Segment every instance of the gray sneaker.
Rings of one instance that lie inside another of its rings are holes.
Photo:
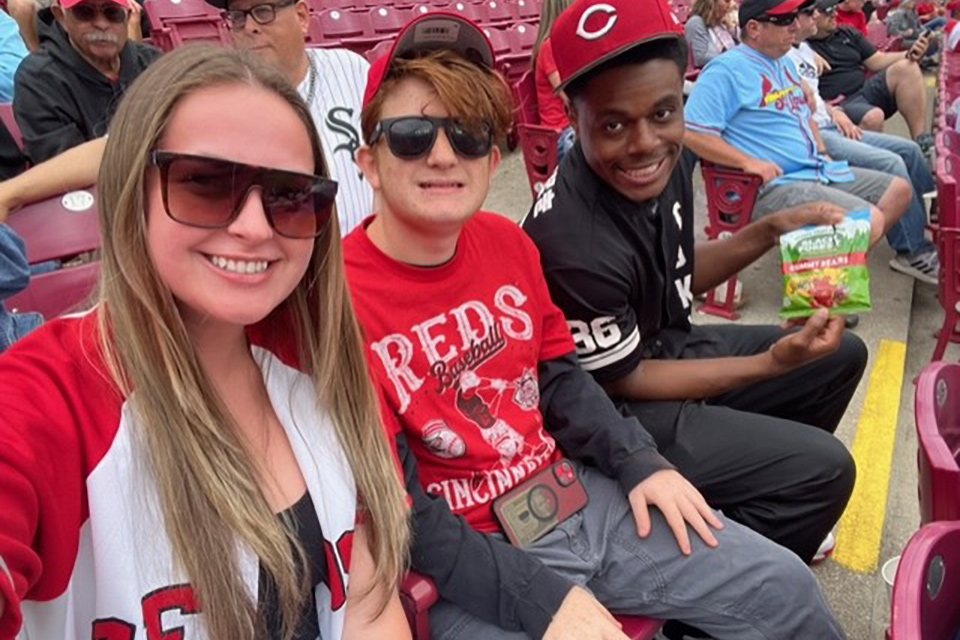
[[[926,283],[934,285],[938,284],[938,278],[940,266],[939,259],[935,249],[931,249],[917,254],[901,254],[894,257],[889,264],[891,268],[904,274]]]

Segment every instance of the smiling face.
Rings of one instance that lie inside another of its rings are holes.
[[[163,200],[159,171],[153,167],[147,174],[147,248],[159,278],[173,293],[186,326],[212,322],[246,326],[262,320],[291,294],[308,268],[315,240],[280,237],[270,226],[263,209],[259,188],[253,188],[235,219],[224,229],[200,229],[176,222],[167,215]],[[304,124],[290,105],[270,90],[243,84],[219,86],[203,89],[185,97],[174,110],[158,146],[159,150],[225,159],[237,162],[310,174],[316,170],[310,139]],[[189,188],[170,182],[168,189]]]
[[[657,197],[664,190],[681,151],[684,132],[683,107],[683,79],[676,62],[667,59],[657,58],[645,62],[616,67],[599,72],[571,103],[570,116],[589,166],[608,184],[630,200],[640,202]]]
[[[379,213],[390,221],[395,228],[404,228],[425,235],[455,232],[480,209],[490,187],[491,179],[500,159],[500,151],[495,145],[488,156],[472,159],[463,157],[454,152],[445,129],[441,128],[437,133],[433,147],[425,156],[414,159],[401,159],[392,154],[384,135],[371,147],[363,147],[358,153],[358,161],[367,179],[378,193],[380,204]],[[399,81],[386,96],[379,114],[379,120],[409,116],[447,117],[449,112],[431,85],[418,77],[410,76]]]

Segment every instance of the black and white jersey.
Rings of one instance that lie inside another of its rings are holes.
[[[309,49],[307,53],[310,65],[308,73],[297,89],[309,107],[322,144],[324,154],[331,176],[339,185],[336,201],[341,234],[345,236],[365,218],[373,212],[373,192],[369,183],[365,181],[355,161],[355,153],[361,144],[360,117],[369,64],[362,56],[344,49]]]
[[[692,171],[697,157],[685,150],[662,194],[657,199],[641,203],[631,202],[600,179],[589,166],[578,143],[548,182],[521,224],[539,248],[542,264],[553,301],[563,310],[574,338],[580,365],[602,383],[614,381],[632,372],[642,359],[671,359],[679,356],[689,335],[694,251]]]

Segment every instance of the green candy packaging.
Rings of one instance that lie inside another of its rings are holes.
[[[831,314],[850,314],[869,310],[871,306],[867,260],[871,231],[869,210],[859,210],[847,214],[843,222],[832,226],[808,226],[782,235],[780,240],[783,280],[783,306],[780,315],[785,318],[809,317],[821,308],[828,308]]]

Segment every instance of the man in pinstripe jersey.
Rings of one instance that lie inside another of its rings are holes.
[[[373,210],[373,193],[354,162],[354,152],[360,145],[360,113],[369,65],[363,57],[344,49],[307,49],[305,39],[310,13],[304,0],[231,0],[208,0],[215,6],[226,9],[225,16],[236,46],[254,51],[281,69],[310,107],[332,177],[339,182],[337,205],[341,234],[345,235]],[[83,188],[96,182],[105,139],[100,138],[75,147],[13,179],[0,183],[0,222],[15,207],[33,202],[70,190]]]

